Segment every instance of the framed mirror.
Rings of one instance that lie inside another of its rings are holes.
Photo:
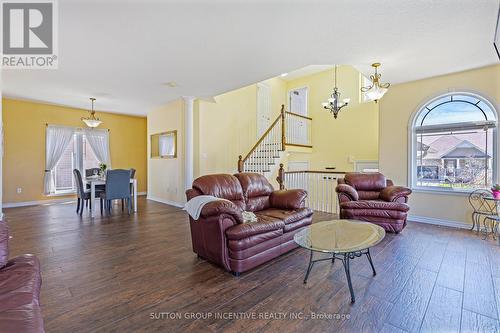
[[[151,158],[177,158],[177,130],[172,130],[174,131],[170,131],[151,135]]]

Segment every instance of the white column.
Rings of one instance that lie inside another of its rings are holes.
[[[184,135],[185,149],[185,188],[190,189],[193,181],[194,157],[194,149],[193,145],[194,143],[193,120],[194,119],[193,112],[194,103],[195,97],[193,96],[183,96],[184,101],[185,123]]]

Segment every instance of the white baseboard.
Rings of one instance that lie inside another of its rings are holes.
[[[177,202],[153,196],[148,195],[147,198],[149,200],[162,203],[180,208],[183,208],[185,204]]]
[[[47,200],[29,201],[21,202],[5,203],[3,204],[3,208],[12,208],[19,207],[32,206],[41,205],[54,204],[66,202],[71,202],[76,200],[76,197],[66,197],[68,198],[51,199]],[[137,195],[139,196],[143,196],[147,195],[147,192],[138,192]]]
[[[52,199],[48,200],[28,201],[23,202],[5,203],[3,204],[3,208],[12,208],[19,207],[32,206],[48,204],[53,204],[65,202],[71,202],[76,200],[76,196],[75,198],[70,198]]]
[[[429,217],[410,215],[408,217],[408,221],[437,225],[443,226],[452,227],[463,229],[470,229],[472,226],[472,224],[466,223],[462,221],[458,221],[443,219]]]

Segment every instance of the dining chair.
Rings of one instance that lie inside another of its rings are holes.
[[[132,168],[130,170],[130,179],[134,179],[135,177],[136,169]],[[133,195],[133,185],[131,182],[130,187],[130,191],[132,197]],[[124,199],[122,199],[122,212],[124,209]]]
[[[131,174],[130,170],[116,169],[112,170],[108,170],[106,174],[106,180],[105,191],[100,194],[100,196],[104,201],[106,210],[110,216],[111,213],[112,200],[124,199],[127,204],[128,210],[128,214],[130,214],[131,210],[130,176]]]
[[[481,218],[489,215],[493,214],[492,208],[484,198],[491,195],[489,191],[484,189],[479,189],[470,193],[468,199],[471,206],[473,210],[472,214],[472,218],[473,224],[471,230],[472,230],[476,227],[478,233],[479,231]]]
[[[84,206],[88,206],[91,196],[91,194],[89,190],[85,189],[83,182],[82,176],[79,170],[74,168],[73,173],[75,179],[77,199],[77,208],[76,212],[81,216],[82,215]],[[96,189],[96,196],[100,195],[101,191]],[[102,198],[101,200],[101,214],[102,212]]]
[[[473,224],[471,230],[476,229],[479,234],[480,231],[484,232],[484,239],[486,239],[489,233],[488,228],[487,221],[490,222],[493,238],[495,238],[495,234],[497,231],[499,218],[497,208],[497,202],[492,199],[491,192],[485,189],[479,189],[474,191],[469,194],[469,202],[473,210],[472,214],[472,218]],[[481,229],[481,218],[483,223],[483,227]]]
[[[97,171],[97,175],[100,171],[100,168],[88,168],[90,169],[85,169],[85,176],[88,177],[92,176],[94,175],[94,171]]]
[[[100,172],[100,168],[88,168],[90,169],[85,169],[85,173],[86,177],[90,177],[95,175],[94,172],[96,170],[98,175]],[[96,191],[104,191],[105,187],[105,185],[96,185]],[[86,189],[90,189],[90,184],[86,184]]]

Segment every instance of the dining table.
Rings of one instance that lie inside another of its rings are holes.
[[[105,185],[106,181],[104,177],[98,176],[90,176],[85,178],[85,181],[90,185],[91,195],[89,207],[91,218],[95,217],[94,205],[96,197],[96,186],[101,185]],[[132,186],[133,198],[133,211],[137,213],[137,179],[131,177],[130,182]]]

